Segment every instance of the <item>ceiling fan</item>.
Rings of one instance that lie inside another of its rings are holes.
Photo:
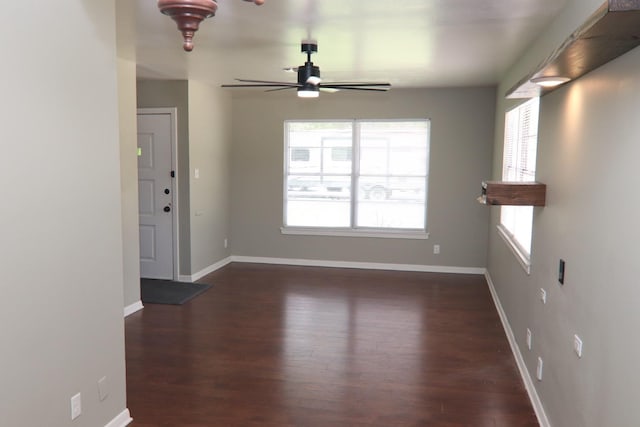
[[[298,97],[307,98],[313,98],[318,97],[320,91],[333,92],[341,90],[380,91],[386,91],[390,89],[391,83],[367,82],[352,83],[340,82],[321,82],[319,66],[314,65],[311,61],[311,55],[318,50],[317,43],[313,42],[302,42],[300,51],[307,54],[307,60],[304,65],[297,67],[298,78],[296,83],[259,80],[234,79],[243,84],[224,84],[220,87],[236,88],[241,87],[272,88],[266,90],[267,92],[291,89],[297,89],[297,93]]]

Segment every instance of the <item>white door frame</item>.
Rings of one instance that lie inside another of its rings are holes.
[[[171,189],[173,197],[172,216],[172,227],[173,231],[172,238],[173,266],[173,280],[178,281],[180,274],[179,249],[179,204],[178,181],[179,177],[177,156],[178,157],[177,143],[178,139],[177,126],[177,108],[137,108],[137,115],[152,115],[169,114],[171,123],[171,170],[174,171],[174,177],[171,181],[172,188]]]

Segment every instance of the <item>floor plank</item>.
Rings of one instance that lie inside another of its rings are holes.
[[[483,276],[241,264],[231,264],[200,281],[214,285],[210,290],[181,306],[149,305],[126,319],[127,394],[134,427],[161,426],[385,426],[538,426]]]

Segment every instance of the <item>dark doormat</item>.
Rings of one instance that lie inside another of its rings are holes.
[[[165,304],[180,305],[186,302],[209,289],[211,285],[195,283],[181,282],[166,280],[149,279],[141,278],[141,299],[143,303],[154,304]]]

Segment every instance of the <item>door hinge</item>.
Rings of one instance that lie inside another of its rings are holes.
[[[175,171],[172,170],[170,173],[170,176],[173,178],[175,178]]]

